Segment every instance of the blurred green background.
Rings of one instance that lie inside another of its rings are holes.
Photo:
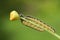
[[[29,15],[34,16],[34,17],[39,19],[46,23],[46,24],[50,25],[55,29],[56,33],[58,33],[60,36],[60,0],[0,0],[0,39],[3,40],[58,40],[58,39],[49,33],[45,31],[46,32],[40,32],[25,26],[19,21],[21,20],[11,21],[9,20],[9,16],[11,11],[14,10],[18,11],[19,13],[23,13],[25,15]]]

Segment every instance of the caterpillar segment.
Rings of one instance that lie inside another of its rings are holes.
[[[26,20],[21,19],[21,21],[24,25],[34,29],[42,32],[45,30],[35,25],[30,23],[31,22],[24,21]]]
[[[51,27],[48,25],[47,25],[41,21],[37,19],[30,16],[26,16],[26,19],[30,20],[36,23],[37,24],[38,24],[50,31],[55,32],[55,30]]]

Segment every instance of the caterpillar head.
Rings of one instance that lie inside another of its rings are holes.
[[[12,21],[20,19],[20,17],[18,13],[18,11],[17,13],[14,9],[14,11],[11,11],[10,14],[10,20]]]

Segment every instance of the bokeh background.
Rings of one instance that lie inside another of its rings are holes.
[[[44,32],[40,32],[35,30],[23,25],[20,21],[21,20],[11,21],[9,20],[10,12],[13,10],[15,10],[19,12],[19,13],[23,13],[25,15],[30,15],[41,20],[47,24],[51,26],[55,29],[56,33],[58,33],[60,36],[60,0],[0,0],[0,39],[3,40],[58,40],[56,37],[45,31]]]

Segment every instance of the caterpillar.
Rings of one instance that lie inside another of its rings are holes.
[[[48,25],[47,25],[41,21],[37,19],[30,16],[27,16],[23,18],[25,18],[25,19],[35,22],[35,23],[40,25],[48,30],[53,31],[51,32],[55,32],[55,30],[51,27]],[[44,31],[45,30],[40,27],[30,23],[31,22],[24,21],[26,20],[21,19],[21,22],[25,25],[35,29],[40,31]]]

